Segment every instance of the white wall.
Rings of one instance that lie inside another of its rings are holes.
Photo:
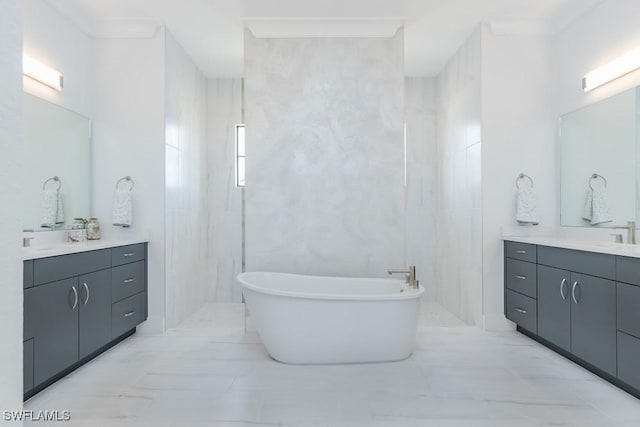
[[[95,103],[94,116],[93,152],[94,190],[93,213],[102,220],[104,238],[138,235],[146,236],[150,239],[148,257],[149,320],[141,326],[140,331],[158,332],[164,330],[165,296],[165,85],[164,29],[160,29],[153,39],[95,39],[95,61],[92,76],[92,91],[86,95],[93,98]],[[112,198],[117,180],[129,174],[135,183],[132,227],[127,229],[111,226]]]
[[[93,40],[67,19],[61,15],[44,0],[30,0],[24,2],[24,48],[26,53],[38,60],[61,72],[64,77],[64,89],[59,92],[46,87],[28,78],[24,77],[25,91],[88,117],[93,117],[93,99],[89,94],[93,85],[92,76],[94,56]]]
[[[481,138],[481,33],[478,29],[470,36],[437,77],[438,117],[438,213],[437,300],[448,310],[466,322],[472,324],[480,324],[482,309],[482,225],[481,150],[484,143]]]
[[[165,77],[166,189],[166,323],[168,328],[174,327],[199,308],[206,301],[207,287],[208,204],[207,191],[207,81],[195,64],[169,32],[165,30]]]
[[[509,326],[503,316],[503,244],[501,238],[505,229],[507,233],[546,233],[558,226],[556,203],[558,180],[556,164],[556,121],[551,112],[551,86],[554,78],[549,57],[551,41],[548,37],[520,35],[494,35],[484,26],[482,32],[482,219],[483,253],[482,267],[484,326],[488,329],[501,329]],[[532,177],[538,202],[539,227],[519,227],[515,219],[515,179],[522,172]]]
[[[413,77],[405,79],[405,107],[407,174],[406,197],[406,265],[416,265],[417,276],[425,290],[424,302],[436,300],[437,221],[437,167],[438,163],[437,148],[437,134],[436,130],[437,114],[436,82],[434,78],[422,78]]]
[[[559,227],[559,199],[560,195],[559,156],[556,133],[557,129],[557,118],[561,115],[640,84],[640,72],[636,72],[586,94],[581,89],[581,78],[587,72],[640,45],[640,3],[634,0],[618,0],[604,2],[578,19],[564,31],[553,37],[491,34],[487,28],[483,28],[482,111],[483,143],[482,155],[483,229],[483,274],[484,326],[489,329],[501,329],[509,325],[503,317],[503,252],[501,234],[542,234],[557,233],[579,237],[608,238],[608,230],[596,230],[588,228]],[[514,181],[519,172],[527,173],[534,179],[540,220],[539,227],[520,227],[515,224]]]
[[[0,6],[0,94],[0,183],[0,196],[3,206],[21,207],[21,176],[25,173],[22,167],[22,95],[23,2],[11,1],[1,1]],[[23,335],[22,264],[20,255],[21,239],[21,208],[6,209],[0,209],[0,294],[0,341],[2,345],[0,352],[0,406],[2,410],[22,410],[22,341]]]
[[[557,36],[554,41],[551,61],[554,65],[554,74],[551,84],[555,93],[552,111],[556,117],[640,84],[640,70],[587,93],[582,92],[581,80],[584,74],[610,61],[640,45],[640,27],[638,23],[640,16],[640,3],[636,0],[609,0],[603,2],[595,8],[575,21],[571,26]]]
[[[247,150],[246,201],[246,261],[248,270],[268,270],[314,274],[357,276],[386,276],[387,267],[404,265],[404,227],[403,118],[404,75],[403,66],[403,31],[389,39],[318,38],[314,39],[256,39],[247,30],[245,37],[245,114]]]
[[[551,60],[554,65],[554,77],[551,83],[554,94],[554,98],[549,108],[556,117],[624,91],[640,84],[640,71],[636,71],[587,93],[582,92],[581,79],[584,74],[614,59],[632,49],[640,46],[640,28],[637,23],[640,19],[640,3],[634,0],[610,0],[602,3],[576,21],[568,28],[557,36],[554,41]],[[561,234],[579,237],[609,239],[610,230],[593,228],[560,227]],[[555,214],[559,215],[559,188]]]
[[[236,276],[241,272],[242,260],[242,189],[235,187],[235,125],[242,123],[242,79],[209,79],[208,84],[208,121],[209,213],[209,251],[208,256],[209,300],[220,303],[242,302],[241,289],[236,284]]]

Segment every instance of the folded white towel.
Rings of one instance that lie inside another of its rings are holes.
[[[583,210],[582,218],[586,220],[591,221],[593,214],[593,190],[589,189],[587,192],[587,194],[584,205]]]
[[[125,191],[117,190],[114,195],[112,222],[114,226],[130,227],[132,223],[132,195],[130,191]]]
[[[46,227],[53,228],[55,225],[64,223],[64,212],[62,198],[58,190],[50,190],[44,189],[42,193],[40,212],[40,222],[41,226]]]
[[[612,217],[610,212],[610,208],[605,188],[597,188],[592,190],[590,188],[588,191],[583,212],[583,219],[589,220],[591,225],[595,225],[612,221]]]
[[[537,207],[535,197],[532,188],[522,188],[517,190],[516,201],[517,212],[516,213],[516,219],[520,225],[525,225],[529,224],[534,225],[538,225]]]

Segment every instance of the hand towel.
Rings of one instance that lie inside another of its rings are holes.
[[[591,221],[593,216],[593,189],[588,189],[587,194],[583,210],[582,218],[586,220]]]
[[[591,225],[595,225],[612,221],[612,217],[610,212],[610,208],[605,188],[597,188],[592,191],[592,197],[591,195],[592,202],[591,217],[590,221]]]
[[[538,225],[537,210],[535,198],[532,188],[522,188],[517,190],[516,201],[517,208],[516,217],[517,222],[521,225]]]
[[[57,224],[64,224],[64,212],[62,198],[58,190],[45,190],[42,191],[40,215],[40,223],[42,227],[47,227],[52,228]]]
[[[117,190],[114,195],[113,209],[112,220],[112,224],[116,226],[130,227],[132,223],[132,196],[130,191],[125,191]]]

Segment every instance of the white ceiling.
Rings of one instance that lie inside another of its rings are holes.
[[[259,28],[263,36],[281,36],[310,29],[308,36],[318,36],[325,27],[330,36],[377,35],[381,36],[387,33],[390,25],[405,26],[405,67],[407,76],[435,76],[480,22],[488,22],[494,32],[514,33],[555,34],[569,26],[575,19],[605,0],[180,0],[45,0],[81,28],[87,34],[94,37],[150,37],[159,25],[165,25],[208,77],[241,77],[243,72],[243,29],[246,24],[255,31]],[[342,28],[345,34],[335,34]]]

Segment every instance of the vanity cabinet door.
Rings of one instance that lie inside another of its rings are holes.
[[[107,269],[79,277],[79,292],[80,296],[79,309],[79,358],[82,359],[106,344],[111,340],[111,269]]]
[[[614,376],[616,375],[616,285],[614,281],[576,273],[571,273],[571,352],[592,365]]]
[[[33,380],[35,386],[54,376],[76,362],[78,358],[78,319],[79,293],[77,301],[75,296],[78,291],[78,278],[71,278],[24,290],[25,308],[29,314],[31,323],[34,329],[34,375]]]
[[[571,298],[570,294],[571,290],[571,277],[570,272],[560,269],[539,265],[537,266],[538,312],[538,335],[548,341],[567,351],[571,351]]]

